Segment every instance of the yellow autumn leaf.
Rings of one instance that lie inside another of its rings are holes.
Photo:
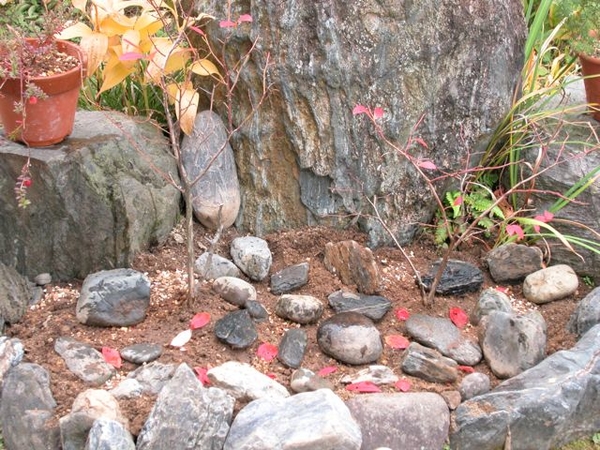
[[[56,38],[66,40],[86,36],[93,33],[93,31],[90,27],[85,24],[81,22],[76,23],[67,27],[60,32],[56,34]]]
[[[184,68],[189,58],[189,51],[177,46],[173,48],[174,44],[169,38],[157,38],[152,41],[153,47],[150,53],[149,63],[146,69],[146,82],[152,82],[156,84],[160,82],[161,76]]]
[[[87,3],[87,0],[72,0],[71,4],[72,2],[73,7],[82,11],[85,11]]]
[[[112,36],[124,34],[127,30],[133,29],[135,24],[135,18],[130,17],[120,14],[112,14],[103,18],[100,23],[99,28],[100,31],[110,37]]]
[[[86,55],[87,59],[87,71],[88,75],[92,75],[106,58],[109,44],[108,37],[101,33],[92,32],[94,33],[83,36],[79,44]]]
[[[204,76],[219,75],[218,69],[214,63],[207,59],[202,59],[194,62],[191,67],[191,71],[199,75]]]
[[[177,93],[175,105],[176,114],[179,119],[181,130],[187,135],[191,135],[197,113],[199,101],[199,94],[194,89],[179,89]]]
[[[135,66],[129,67],[122,62],[119,58],[121,54],[121,46],[111,47],[110,56],[103,71],[103,83],[99,92],[99,94],[110,89],[118,84],[119,84],[135,71]]]

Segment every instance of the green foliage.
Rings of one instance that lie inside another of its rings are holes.
[[[69,2],[63,2],[59,0],[50,0],[46,2],[42,0],[17,0],[13,1],[9,1],[3,6],[0,5],[0,38],[6,35],[9,26],[21,31],[24,36],[34,37],[45,33],[48,22],[48,12],[52,12],[54,16],[62,15],[65,20],[76,17],[72,8],[70,8]]]
[[[556,0],[553,5],[551,17],[553,23],[557,25],[562,21],[564,21],[562,28],[562,37],[574,53],[583,53],[592,55],[600,53],[600,41],[596,34],[600,29],[600,2],[597,0]]]

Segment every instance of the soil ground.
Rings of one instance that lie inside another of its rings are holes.
[[[21,339],[25,348],[25,361],[37,363],[45,367],[51,375],[51,389],[57,404],[56,419],[68,413],[76,395],[89,387],[68,370],[63,360],[53,349],[55,339],[61,336],[71,336],[100,350],[104,346],[120,349],[133,343],[154,342],[164,345],[164,351],[158,362],[178,364],[185,362],[191,367],[209,368],[231,360],[249,363],[262,372],[269,374],[288,388],[292,371],[277,361],[266,362],[256,355],[257,347],[264,342],[278,345],[285,330],[299,325],[278,318],[273,312],[278,297],[269,292],[269,277],[260,283],[253,283],[258,293],[258,299],[270,313],[269,321],[257,325],[259,338],[249,349],[233,350],[217,340],[213,332],[214,322],[236,308],[212,293],[210,283],[200,282],[194,304],[190,307],[186,304],[185,245],[181,229],[176,228],[164,244],[137,256],[132,267],[146,273],[152,281],[151,302],[146,319],[138,325],[125,328],[99,328],[82,325],[76,320],[75,309],[81,281],[46,286],[44,299],[28,311],[21,322],[8,328],[7,334]],[[271,274],[287,266],[306,261],[310,264],[309,283],[294,293],[313,295],[326,304],[328,295],[339,288],[355,292],[354,286],[346,286],[325,268],[322,261],[325,243],[352,239],[365,244],[366,236],[355,230],[336,230],[319,226],[265,235],[273,255]],[[394,311],[405,307],[412,315],[418,312],[447,318],[449,308],[457,306],[470,313],[479,297],[479,292],[463,296],[437,297],[432,308],[424,306],[412,272],[398,248],[378,248],[374,253],[384,279],[384,288],[380,293],[393,303],[392,310],[377,325],[383,337],[392,334],[405,334],[404,323],[396,318]],[[576,337],[566,331],[566,324],[578,301],[591,290],[582,282],[578,291],[574,296],[538,307],[523,300],[520,285],[508,287],[517,310],[539,309],[548,324],[548,354],[570,347],[576,342]],[[342,398],[360,394],[348,392],[340,381],[345,374],[353,374],[365,367],[340,364],[320,351],[316,342],[317,325],[305,326],[310,342],[302,365],[316,372],[325,366],[337,365],[337,372],[327,375]],[[411,381],[411,392],[426,391],[439,392],[455,389],[456,385],[430,383],[402,374],[400,363],[403,352],[386,346],[378,364],[388,365],[399,376]],[[422,274],[428,271],[431,264],[441,256],[441,251],[425,236],[404,249]],[[130,421],[131,431],[136,436],[146,419],[156,398],[145,396],[137,399],[120,401],[121,408]],[[189,326],[190,319],[198,312],[208,312],[211,316],[210,324],[194,332],[191,341],[181,349],[168,346],[171,339]],[[452,257],[480,265],[486,250],[480,246],[462,249]],[[217,244],[217,253],[229,258],[229,242],[240,234],[234,229],[228,229]],[[212,235],[197,224],[195,239],[197,256],[207,248]],[[115,377],[102,388],[111,388],[135,368],[134,364],[125,361]],[[473,368],[491,376],[493,386],[500,383],[483,362]],[[477,340],[478,328],[468,325],[463,332]],[[486,274],[483,288],[496,286]],[[396,392],[393,386],[382,386],[382,392]],[[332,316],[332,310],[327,307],[323,319]]]

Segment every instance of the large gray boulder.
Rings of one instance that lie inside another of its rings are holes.
[[[81,111],[77,113],[73,134],[61,144],[48,148],[30,149],[18,143],[6,142],[0,148],[0,260],[31,279],[40,273],[49,272],[55,280],[82,279],[91,272],[130,265],[135,253],[165,238],[175,224],[179,211],[179,192],[165,180],[170,176],[178,180],[177,169],[168,145],[159,128],[151,123],[115,113]],[[27,195],[32,204],[25,209],[18,209],[13,186],[29,156],[30,157],[32,182]]]
[[[572,349],[556,352],[534,367],[506,381],[488,393],[463,402],[454,412],[454,426],[450,438],[451,448],[465,450],[489,450],[503,448],[512,444],[512,449],[527,450],[544,450],[560,447],[564,444],[581,437],[590,435],[600,429],[600,402],[598,396],[600,389],[600,325],[596,325],[585,334]]]
[[[375,137],[373,127],[365,117],[354,117],[351,112],[357,103],[386,110],[381,124],[388,139],[402,147],[419,122],[415,134],[425,140],[429,149],[411,145],[410,152],[417,157],[430,158],[450,173],[462,165],[469,150],[472,154],[471,163],[508,109],[522,68],[525,31],[521,0],[439,0],[403,1],[292,0],[235,5],[230,17],[227,10],[229,3],[218,0],[186,0],[210,15],[235,19],[241,14],[250,13],[254,21],[235,28],[219,28],[217,20],[207,32],[217,48],[222,48],[218,41],[233,33],[229,65],[240,59],[239,50],[248,38],[259,37],[258,44],[238,82],[231,111],[233,124],[240,124],[257,105],[263,90],[263,71],[269,54],[272,65],[266,80],[272,87],[267,101],[232,139],[243,194],[242,209],[235,224],[259,235],[277,229],[313,224],[343,224],[351,214],[362,213],[359,222],[370,235],[372,245],[389,239],[364,199],[377,195],[379,212],[402,242],[411,238],[419,223],[429,221],[436,206],[426,185],[409,163]],[[218,102],[220,116],[227,117],[226,108]]]
[[[25,313],[33,293],[27,279],[18,273],[14,268],[6,266],[0,262],[0,330],[2,330],[5,323],[15,323],[19,321]]]

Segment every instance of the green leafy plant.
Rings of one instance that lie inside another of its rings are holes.
[[[600,41],[597,34],[600,30],[600,3],[596,0],[556,0],[552,6],[551,16],[552,22],[556,25],[563,22],[561,37],[575,54],[584,53],[592,56],[600,54]]]

